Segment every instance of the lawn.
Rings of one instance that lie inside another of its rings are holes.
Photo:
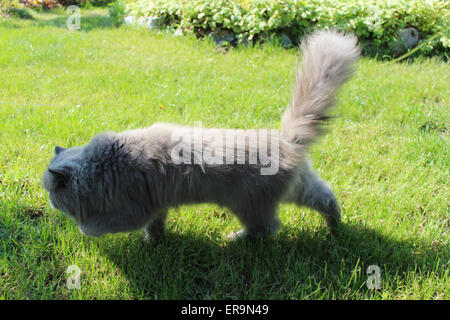
[[[274,45],[254,48],[239,48],[228,51],[217,50],[212,43],[145,30],[111,27],[105,10],[82,11],[81,31],[71,31],[66,28],[64,12],[34,13],[35,20],[9,19],[0,23],[0,299],[365,299],[450,299],[449,258],[449,118],[449,65],[435,60],[390,64],[364,58],[358,64],[358,73],[341,91],[329,132],[310,150],[315,168],[332,187],[341,205],[343,224],[335,238],[330,236],[319,213],[285,204],[278,209],[283,225],[278,235],[267,240],[228,242],[224,239],[228,233],[239,228],[239,223],[227,209],[210,204],[186,206],[171,210],[164,242],[157,246],[143,243],[139,232],[92,238],[82,236],[74,223],[50,207],[47,194],[41,185],[41,178],[56,145],[68,147],[84,144],[101,131],[118,131],[147,126],[159,121],[208,127],[251,128],[280,128],[280,116],[290,99],[295,69],[300,59],[296,49],[285,50]],[[371,291],[366,284],[370,265],[380,266],[381,289]],[[80,267],[81,288],[68,289],[66,269],[71,265]]]

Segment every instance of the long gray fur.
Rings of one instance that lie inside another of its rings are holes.
[[[256,148],[250,146],[250,139],[268,136],[268,130],[240,130],[192,128],[160,123],[147,128],[117,133],[105,133],[97,135],[88,145],[67,149],[55,147],[55,156],[44,174],[43,185],[48,192],[52,206],[75,220],[83,234],[92,236],[145,229],[147,236],[158,242],[162,237],[168,209],[179,205],[208,202],[227,207],[234,212],[244,226],[244,230],[230,235],[231,239],[246,235],[261,237],[277,232],[280,225],[276,212],[279,202],[292,202],[315,209],[324,216],[329,226],[334,229],[340,220],[339,206],[332,191],[311,168],[307,156],[307,147],[320,133],[321,124],[326,118],[326,112],[334,103],[336,91],[351,76],[353,63],[359,58],[359,50],[356,37],[332,31],[321,31],[313,34],[302,43],[303,56],[302,65],[298,73],[292,102],[283,115],[281,134],[270,136],[265,147],[270,157],[277,156],[277,167],[273,174],[261,174],[261,170],[268,167],[261,157],[261,143]],[[201,158],[194,147],[189,155],[181,152],[187,161],[181,162],[174,158],[173,150],[181,146],[190,147],[183,137],[200,133],[202,137],[202,148],[210,147],[223,151],[223,159],[228,151],[233,151],[233,163],[210,163]],[[227,146],[226,139],[205,139],[207,135],[229,136],[235,141],[246,136],[248,144]],[[245,156],[238,162],[239,154]],[[252,164],[250,159],[258,159]]]

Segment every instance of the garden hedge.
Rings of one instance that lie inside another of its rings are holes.
[[[316,29],[332,28],[355,33],[358,37],[363,48],[363,53],[370,55],[395,55],[395,45],[399,40],[399,32],[407,28],[415,28],[418,32],[419,38],[417,54],[427,56],[438,55],[448,58],[450,43],[449,20],[450,2],[437,0],[352,0],[346,1],[312,0],[154,0],[136,0],[128,3],[127,13],[135,17],[160,17],[168,27],[181,30],[185,33],[193,33],[200,37],[219,30],[228,30],[236,35],[237,42],[259,41],[274,36],[286,35],[296,44],[304,35]]]

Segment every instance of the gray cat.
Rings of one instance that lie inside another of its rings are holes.
[[[359,57],[360,52],[356,37],[332,31],[321,31],[313,34],[302,43],[303,56],[302,65],[298,73],[292,101],[283,115],[281,132],[274,130],[237,130],[192,128],[166,124],[156,124],[148,128],[116,133],[98,134],[88,145],[67,149],[56,147],[54,157],[44,175],[43,184],[50,196],[50,204],[75,220],[84,235],[93,236],[144,229],[147,236],[155,241],[160,241],[163,234],[168,209],[179,205],[206,202],[214,203],[229,208],[239,219],[245,229],[228,235],[230,240],[245,236],[262,237],[275,233],[281,227],[276,213],[279,202],[291,202],[317,210],[322,214],[332,231],[336,228],[340,220],[340,209],[332,190],[322,181],[310,167],[307,157],[307,148],[321,132],[321,124],[327,119],[326,112],[334,103],[334,98],[339,87],[351,77],[353,64]]]

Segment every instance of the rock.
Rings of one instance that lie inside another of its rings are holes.
[[[140,26],[149,28],[151,30],[160,29],[162,25],[162,19],[158,17],[141,17],[137,20],[137,24]]]
[[[409,28],[405,28],[398,31],[397,37],[397,41],[393,43],[390,47],[390,48],[396,55],[400,55],[406,53],[409,49],[414,48],[417,44],[419,40],[420,35],[416,28],[411,27]]]
[[[398,34],[401,39],[404,43],[407,48],[409,49],[417,45],[420,36],[418,30],[412,27],[411,28],[407,28],[400,30]]]
[[[158,17],[148,17],[147,20],[147,26],[150,30],[159,29],[161,28],[162,24],[162,19]]]
[[[137,23],[138,25],[143,27],[144,26],[146,25],[146,18],[144,17],[140,17],[137,21]]]
[[[136,23],[136,18],[133,16],[126,16],[124,19],[124,24],[127,25],[131,25]]]
[[[221,46],[227,44],[231,44],[235,42],[236,38],[234,32],[227,30],[218,30],[220,31],[216,31],[209,34],[209,36],[212,36],[214,42]]]
[[[281,45],[285,48],[291,48],[295,46],[287,34],[284,33],[279,36],[279,41]]]

